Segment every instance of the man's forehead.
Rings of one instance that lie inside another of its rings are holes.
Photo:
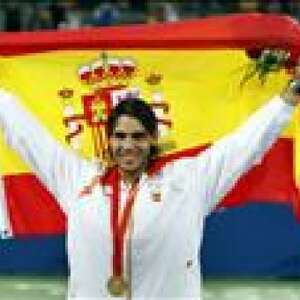
[[[142,126],[136,127],[124,126],[120,125],[122,126],[116,126],[114,130],[113,131],[114,134],[118,133],[127,134],[146,134],[149,132]]]
[[[118,119],[115,126],[114,131],[120,130],[125,131],[131,131],[129,132],[136,131],[146,131],[146,130],[143,125],[137,118],[126,115],[123,115],[118,118]]]
[[[120,128],[117,128],[113,131],[116,133],[123,133],[127,134],[136,133],[146,133],[148,132],[144,129],[138,129],[128,130]]]

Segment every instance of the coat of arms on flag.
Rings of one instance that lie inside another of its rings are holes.
[[[151,72],[146,75],[133,58],[123,57],[114,57],[110,58],[104,51],[100,56],[91,63],[80,67],[78,71],[78,78],[82,84],[89,88],[89,92],[81,96],[82,113],[76,113],[73,102],[74,92],[71,88],[64,88],[59,90],[58,94],[62,100],[63,108],[63,121],[68,131],[66,135],[66,142],[76,149],[81,148],[80,141],[81,135],[85,127],[88,127],[91,131],[94,153],[94,157],[103,163],[107,162],[107,149],[105,131],[105,125],[107,117],[110,113],[113,107],[121,101],[126,99],[143,98],[143,92],[134,80],[137,76],[142,77],[150,92],[151,100],[147,99],[155,114],[158,121],[159,136],[161,139],[161,146],[165,148],[171,146],[172,141],[168,140],[168,134],[171,127],[172,123],[168,115],[169,109],[169,105],[165,99],[161,87],[161,82],[163,78],[162,74]]]

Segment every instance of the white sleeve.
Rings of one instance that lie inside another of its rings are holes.
[[[197,158],[199,162],[198,177],[199,175],[199,185],[204,174],[207,175],[206,199],[204,205],[206,213],[209,213],[233,186],[243,173],[247,172],[253,165],[260,162],[265,152],[269,149],[289,120],[294,110],[294,106],[287,104],[277,95],[268,103],[258,110],[239,128],[234,132],[218,141],[211,147]]]
[[[6,143],[19,153],[24,161],[31,167],[33,171],[40,179],[47,188],[51,191],[58,201],[63,210],[67,213],[69,205],[68,201],[72,190],[75,190],[76,180],[83,170],[87,165],[87,161],[81,159],[70,150],[66,149],[55,140],[28,111],[20,105],[15,97],[0,89],[0,126],[3,130]]]
[[[222,138],[205,151],[193,158],[176,161],[170,169],[170,173],[176,181],[189,187],[190,192],[194,194],[190,197],[195,200],[190,202],[195,211],[198,211],[197,206],[206,215],[210,213],[216,205],[234,185],[241,175],[249,170],[255,163],[259,163],[265,152],[269,149],[291,117],[294,107],[284,102],[280,97],[276,96],[269,102],[257,111],[239,128],[229,135]]]

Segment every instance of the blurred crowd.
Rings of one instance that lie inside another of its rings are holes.
[[[127,0],[67,0],[63,1],[55,0],[35,0],[28,1],[0,0],[0,31],[29,31],[45,29],[54,29],[75,28],[87,26],[108,26],[124,24],[133,24],[163,22],[172,22],[183,19],[213,15],[244,12],[252,12],[281,13],[293,16],[296,20],[300,21],[300,0],[199,0],[179,1]]]

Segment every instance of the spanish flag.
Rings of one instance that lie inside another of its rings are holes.
[[[160,111],[162,133],[161,142],[165,150],[161,161],[194,155],[210,144],[240,125],[254,111],[275,94],[280,92],[290,78],[289,72],[282,70],[269,74],[264,84],[255,75],[241,86],[241,82],[254,60],[249,53],[258,49],[273,48],[285,49],[296,56],[300,49],[300,27],[289,17],[272,15],[249,14],[243,15],[223,16],[165,24],[139,25],[120,27],[22,33],[0,33],[0,86],[14,93],[58,141],[68,147],[74,147],[79,154],[93,160],[99,156],[101,145],[95,143],[95,135],[102,135],[91,124],[91,118],[86,117],[89,111],[88,96],[94,96],[100,87],[112,99],[117,95],[121,96],[125,86],[129,92],[137,92],[148,101],[157,105]],[[1,135],[0,144],[0,169],[2,177],[2,228],[14,236],[63,233],[65,229],[65,217],[52,196],[15,152],[8,148]],[[296,159],[298,121],[296,116],[290,125],[268,153],[249,173],[242,177],[233,190],[224,198],[219,207],[241,206],[250,201],[277,202],[292,206],[299,218],[299,201],[296,180],[299,176],[299,168]],[[114,61],[130,62],[129,67],[134,67],[134,76],[129,68],[127,76],[118,78],[113,69]],[[94,81],[93,76],[102,76],[100,66],[112,64],[111,76]]]

